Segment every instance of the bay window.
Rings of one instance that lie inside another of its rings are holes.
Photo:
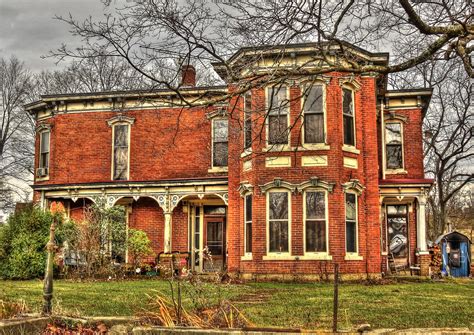
[[[353,193],[345,193],[345,219],[346,241],[346,253],[353,253],[353,254],[358,252],[358,245],[357,210],[357,195]]]
[[[268,125],[267,129],[268,131],[267,140],[269,145],[284,145],[288,144],[289,127],[289,123],[288,119],[289,115],[289,102],[287,96],[287,87],[282,85],[281,85],[268,88]]]
[[[244,248],[245,254],[251,254],[252,252],[252,196],[253,195],[249,194],[245,196],[244,213],[244,227],[245,233]]]
[[[268,226],[268,251],[271,253],[289,253],[289,238],[290,233],[289,220],[290,203],[289,192],[283,191],[272,191],[267,194],[267,204]]]
[[[323,85],[313,85],[306,88],[303,96],[304,100],[303,107],[303,115],[304,119],[303,123],[304,143],[307,144],[325,143],[325,128],[324,115],[323,92]]]
[[[343,88],[343,135],[344,145],[355,146],[355,116],[354,99],[354,95],[353,91],[347,88]]]
[[[326,198],[326,191],[308,191],[304,193],[305,208],[304,212],[305,216],[304,226],[305,224],[305,252],[320,252],[324,253],[328,251],[327,246],[327,235]]]

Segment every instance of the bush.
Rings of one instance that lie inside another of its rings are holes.
[[[9,217],[6,225],[0,227],[0,277],[6,279],[27,279],[40,277],[45,273],[46,253],[45,247],[49,239],[49,230],[55,216],[49,212],[44,211],[37,207],[29,206],[22,211]],[[57,234],[57,244],[61,239],[61,233]],[[56,218],[60,224],[60,217],[56,214]]]
[[[151,246],[151,242],[147,236],[146,232],[140,230],[134,229],[129,229],[127,245],[129,254],[133,261],[134,266],[136,269],[142,261],[144,257],[155,255]]]

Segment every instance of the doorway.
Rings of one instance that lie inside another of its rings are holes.
[[[387,219],[388,235],[388,250],[397,265],[402,265],[407,266],[409,262],[409,249],[408,226],[408,205],[387,205],[386,208]]]

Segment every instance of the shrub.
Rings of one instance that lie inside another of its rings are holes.
[[[44,274],[46,258],[46,252],[45,247],[49,239],[49,230],[55,216],[59,227],[62,220],[59,215],[54,215],[35,206],[29,206],[20,212],[16,213],[9,217],[6,225],[0,227],[0,277],[8,279],[27,279],[40,277]],[[56,238],[56,243],[61,243],[61,234],[59,229]]]
[[[127,245],[129,254],[133,261],[134,266],[136,269],[141,262],[142,262],[144,257],[155,255],[151,246],[151,242],[145,232],[141,230],[133,229],[129,229]]]

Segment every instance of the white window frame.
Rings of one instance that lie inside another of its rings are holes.
[[[383,132],[384,130],[384,146],[383,150],[385,151],[384,155],[384,159],[385,161],[383,163],[385,168],[385,172],[388,174],[407,173],[405,169],[405,156],[404,151],[405,147],[404,138],[404,125],[402,121],[398,120],[386,120],[388,121],[385,121]],[[402,166],[399,168],[388,168],[387,165],[388,160],[387,157],[387,146],[386,125],[390,123],[396,123],[400,124],[401,147],[402,159]]]
[[[356,116],[357,108],[356,110],[355,90],[354,88],[348,85],[342,85],[341,90],[341,103],[342,109],[341,107],[342,125],[342,136],[343,150],[351,152],[356,151],[355,153],[360,153],[355,148],[357,147],[357,135],[356,120]],[[344,143],[345,132],[344,127],[344,90],[348,90],[351,91],[352,95],[353,109],[353,116],[354,144],[352,145]]]
[[[211,119],[211,168],[207,171],[210,172],[227,172],[228,170],[228,165],[226,166],[214,166],[214,122],[220,120],[227,120],[228,123],[228,117],[222,116],[216,116]],[[227,134],[228,137],[227,142],[229,146],[229,130]]]
[[[36,180],[45,180],[49,179],[50,166],[51,158],[51,129],[50,131],[49,127],[38,132],[39,138],[39,150],[38,169],[44,168],[42,169],[47,169],[47,173],[43,175],[39,176],[40,175],[36,174]],[[47,133],[49,138],[48,149],[48,158],[47,165],[41,166],[42,161],[42,150],[43,134],[44,134]]]
[[[327,85],[322,81],[316,81],[315,83],[303,85],[302,89],[303,89],[301,96],[301,116],[302,120],[301,135],[302,136],[301,141],[303,147],[305,148],[318,150],[322,149],[323,150],[329,149],[327,147],[327,109],[326,105]],[[324,133],[324,142],[320,143],[306,143],[305,140],[305,125],[304,127],[305,113],[304,107],[305,101],[305,96],[306,90],[315,86],[322,86],[322,96],[324,127],[323,131]]]
[[[291,244],[292,236],[292,232],[291,228],[292,222],[292,213],[291,209],[292,201],[291,196],[292,194],[290,190],[283,188],[273,188],[266,193],[266,254],[266,258],[264,255],[263,259],[282,258],[287,257],[291,257],[292,243]],[[269,216],[270,210],[270,205],[269,201],[271,193],[288,193],[288,252],[270,252],[270,220]]]
[[[116,126],[125,125],[128,127],[128,140],[127,161],[127,175],[125,180],[129,180],[130,178],[130,155],[131,149],[130,151],[131,145],[131,125],[133,125],[129,122],[113,122],[115,123],[111,124],[112,130],[112,143],[111,148],[112,146],[111,157],[111,180],[114,181],[118,181],[120,180],[114,178],[115,160],[115,128]]]
[[[290,149],[291,137],[290,116],[291,112],[290,93],[290,86],[286,83],[282,84],[278,84],[265,87],[265,104],[266,108],[265,113],[266,117],[265,118],[265,135],[266,151],[282,151]],[[270,96],[271,96],[270,91],[275,87],[280,87],[278,86],[285,87],[286,91],[286,98],[289,102],[287,108],[287,124],[288,128],[287,143],[285,144],[269,144],[269,132]]]
[[[311,259],[330,260],[333,258],[329,254],[329,211],[328,207],[329,203],[328,198],[328,193],[329,193],[326,189],[320,188],[309,188],[304,190],[303,195],[303,238],[304,258]],[[308,251],[306,249],[306,220],[307,222],[306,213],[306,200],[308,192],[323,192],[325,196],[325,224],[326,246],[326,252]]]
[[[360,249],[359,242],[359,227],[358,229],[359,223],[359,194],[354,191],[346,190],[344,193],[344,224],[345,256],[345,260],[363,260],[359,253]],[[347,252],[347,229],[346,208],[347,204],[346,199],[346,194],[351,194],[355,195],[355,211],[356,209],[355,218],[355,230],[356,240],[355,238],[356,246],[356,252]]]
[[[247,223],[249,223],[250,222],[252,227],[251,232],[251,240],[253,237],[253,194],[252,193],[248,193],[243,196],[244,201],[244,257],[242,258],[251,259],[252,259],[252,248],[250,252],[247,251]],[[251,197],[252,207],[252,219],[248,221],[247,215],[246,217],[247,211],[247,197]],[[253,244],[252,242],[252,246],[253,248]]]

